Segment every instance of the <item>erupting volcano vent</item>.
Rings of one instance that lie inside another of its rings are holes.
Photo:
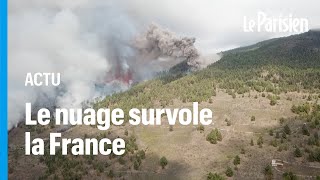
[[[133,80],[133,72],[129,69],[128,65],[125,65],[118,62],[115,66],[112,71],[108,72],[106,76],[106,83],[110,83],[114,81],[118,81],[123,84],[129,86],[132,84]]]
[[[113,39],[109,43],[108,60],[111,67],[107,73],[103,83],[107,84],[110,83],[114,83],[127,86],[128,88],[132,83],[152,78],[154,74],[168,69],[181,61],[186,60],[188,65],[193,69],[198,69],[204,67],[205,62],[203,57],[201,57],[199,52],[194,45],[196,39],[193,37],[179,37],[174,33],[155,24],[150,24],[145,32],[141,33],[136,36],[132,37],[131,42],[116,41]]]

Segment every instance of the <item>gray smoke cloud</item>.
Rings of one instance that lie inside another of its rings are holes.
[[[94,88],[96,80],[103,76],[106,71],[111,68],[102,52],[97,49],[97,44],[94,42],[98,37],[89,32],[82,32],[81,23],[78,16],[74,13],[72,7],[66,8],[50,5],[43,5],[43,9],[39,11],[27,6],[22,8],[20,4],[9,4],[8,44],[8,58],[9,94],[8,98],[9,116],[8,128],[15,126],[18,122],[23,120],[24,108],[26,102],[36,103],[40,106],[46,107],[55,104],[68,107],[79,106],[84,100],[96,95]],[[27,72],[46,72],[61,73],[62,83],[59,89],[50,86],[46,87],[25,87],[24,83]],[[40,2],[35,2],[38,6]]]
[[[56,106],[69,108],[74,107],[81,107],[84,101],[129,88],[132,82],[152,78],[156,72],[165,70],[186,58],[191,66],[198,66],[199,53],[194,46],[195,39],[186,37],[180,38],[173,33],[153,24],[144,32],[147,24],[141,22],[144,16],[137,16],[132,13],[124,1],[114,1],[84,0],[75,1],[71,0],[48,1],[36,0],[9,0],[8,5],[8,93],[8,104],[9,114],[8,129],[14,127],[20,122],[24,120],[25,103],[30,102],[39,107],[51,107]],[[61,85],[57,87],[50,86],[38,87],[24,87],[25,77],[29,73],[44,72],[61,73]]]
[[[143,55],[153,59],[157,59],[161,57],[170,57],[176,59],[186,59],[189,65],[199,69],[201,61],[198,61],[200,56],[199,52],[194,45],[196,38],[192,37],[179,37],[172,32],[166,29],[161,28],[158,24],[151,24],[148,29],[144,34],[140,36],[135,39],[135,47],[138,49],[139,53]]]

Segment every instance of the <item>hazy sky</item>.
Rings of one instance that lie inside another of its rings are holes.
[[[319,0],[269,0],[209,0],[172,0],[152,1],[134,0],[132,1],[122,1],[123,4],[127,4],[126,9],[134,15],[141,19],[145,24],[149,21],[157,21],[162,25],[180,33],[189,34],[197,37],[199,45],[203,47],[207,50],[222,49],[246,45],[262,40],[274,37],[289,35],[289,33],[243,33],[243,16],[256,18],[258,11],[264,11],[268,16],[279,17],[280,15],[287,16],[291,14],[295,17],[309,19],[309,28],[320,28],[320,12],[319,10],[320,4]]]
[[[43,2],[40,0],[9,0],[9,9],[22,9],[36,7],[40,10],[46,8],[54,8],[71,9],[76,10],[84,7],[88,8],[98,6],[105,9],[106,15],[111,11],[118,11],[120,16],[126,16],[132,20],[134,25],[143,28],[152,22],[155,22],[180,34],[195,36],[198,42],[198,46],[203,47],[203,51],[211,51],[246,45],[262,40],[274,37],[289,35],[289,33],[243,33],[243,16],[256,18],[257,12],[261,11],[265,12],[268,16],[277,17],[281,15],[287,16],[291,14],[295,17],[309,19],[309,28],[320,28],[320,14],[319,10],[320,4],[319,0],[260,0],[190,0],[125,0],[109,1],[105,2],[97,0],[62,0],[58,2]],[[105,19],[106,24],[111,19]]]

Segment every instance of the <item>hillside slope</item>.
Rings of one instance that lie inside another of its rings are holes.
[[[299,35],[269,40],[247,47],[226,51],[223,58],[219,61],[200,71],[185,71],[189,68],[183,62],[173,68],[169,72],[155,79],[137,84],[127,91],[110,95],[92,105],[96,108],[120,108],[124,110],[126,121],[129,117],[127,113],[130,108],[192,108],[192,102],[199,102],[199,108],[210,108],[214,113],[214,123],[207,126],[186,126],[177,124],[173,126],[167,125],[167,116],[162,116],[162,126],[130,126],[128,123],[122,126],[113,126],[107,131],[100,131],[94,126],[73,126],[61,135],[66,138],[105,138],[114,139],[121,136],[126,142],[126,154],[120,157],[112,155],[108,156],[101,155],[93,156],[63,156],[60,149],[56,156],[49,156],[49,146],[45,146],[45,156],[34,156],[24,155],[25,141],[25,132],[31,132],[32,137],[48,138],[51,132],[59,132],[62,127],[52,124],[45,126],[27,126],[23,124],[9,132],[9,179],[169,179],[229,179],[231,170],[234,179],[293,179],[298,175],[305,179],[319,178],[320,158],[320,105],[318,100],[320,96],[319,33],[309,32]],[[270,166],[273,159],[283,160],[284,166],[278,169]],[[166,168],[161,167],[159,161],[165,156],[168,162]]]
[[[285,65],[291,67],[320,67],[320,31],[310,31],[305,33],[304,33],[287,37],[272,39],[260,42],[256,44],[249,46],[235,49],[224,52],[224,56],[216,65],[223,67],[234,68],[234,67],[270,65]]]
[[[117,106],[130,108],[139,106],[150,107],[158,103],[164,106],[169,104],[175,99],[185,102],[200,101],[209,101],[211,96],[216,94],[216,88],[226,89],[230,95],[236,94],[242,94],[253,90],[261,92],[271,92],[275,94],[291,91],[297,91],[318,92],[320,88],[320,32],[314,32],[310,31],[302,34],[281,38],[264,41],[252,46],[245,48],[236,49],[224,52],[224,56],[217,62],[202,70],[195,72],[186,74],[180,73],[187,70],[187,65],[183,62],[173,68],[166,74],[156,79],[141,83],[135,86],[127,92],[115,94],[107,97],[102,101],[96,104],[96,107],[103,106]]]

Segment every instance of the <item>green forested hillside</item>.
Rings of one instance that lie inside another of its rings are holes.
[[[224,57],[218,62],[214,65],[217,66],[227,68],[250,67],[254,67],[266,65],[283,65],[291,67],[303,68],[314,67],[320,67],[320,31],[310,31],[305,33],[297,35],[293,35],[288,37],[280,38],[273,39],[261,42],[251,46],[236,49],[224,52]]]
[[[315,92],[319,92],[320,86],[320,32],[314,32],[310,31],[305,33],[282,38],[274,39],[258,43],[248,47],[240,48],[224,52],[224,56],[219,61],[200,71],[187,73],[182,73],[188,70],[187,64],[183,62],[175,66],[167,73],[155,79],[135,85],[128,91],[109,96],[99,103],[95,104],[96,107],[104,106],[113,107],[120,107],[124,109],[129,109],[133,107],[150,107],[158,104],[165,106],[173,102],[174,99],[184,102],[199,101],[197,102],[210,101],[211,97],[215,95],[216,88],[225,89],[233,98],[237,95],[252,91],[264,92],[270,94],[268,98],[275,101],[278,94],[282,92],[295,91],[303,91],[311,93]]]

